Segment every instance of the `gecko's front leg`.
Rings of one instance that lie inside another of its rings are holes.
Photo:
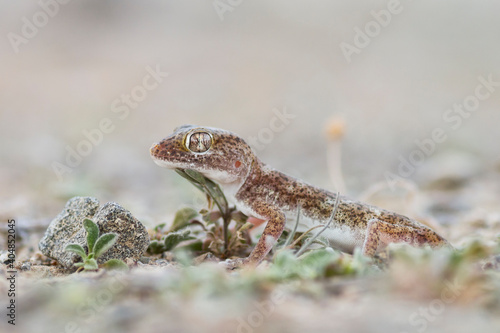
[[[379,249],[385,248],[389,243],[407,243],[414,246],[421,246],[428,243],[433,248],[445,245],[449,245],[447,241],[429,228],[423,227],[418,228],[405,225],[398,225],[382,221],[378,219],[373,219],[368,222],[365,239],[363,244],[362,253],[367,256],[372,257],[377,253]]]
[[[267,224],[258,242],[248,257],[243,259],[243,258],[232,260],[228,260],[225,262],[226,266],[230,269],[243,266],[256,266],[266,257],[281,235],[284,229],[286,220],[285,214],[275,206],[259,201],[253,201],[251,204],[254,211],[258,214],[260,218],[267,220]]]

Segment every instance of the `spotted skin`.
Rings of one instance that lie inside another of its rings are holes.
[[[231,261],[232,266],[256,265],[263,260],[282,233],[288,223],[293,224],[300,205],[300,220],[299,231],[304,231],[316,225],[324,224],[331,219],[337,194],[325,190],[311,185],[273,169],[259,160],[245,141],[232,132],[214,128],[185,125],[175,129],[173,134],[151,147],[151,154],[155,162],[161,166],[171,168],[193,169],[220,184],[228,198],[245,214],[268,221],[261,238],[248,258]],[[417,246],[427,244],[434,248],[449,244],[446,240],[428,227],[408,217],[377,207],[353,200],[341,195],[335,217],[329,228],[324,233],[332,246],[350,254],[357,248],[361,248],[364,255],[373,256],[389,244],[402,242]],[[198,142],[199,138],[203,138],[202,146]]]

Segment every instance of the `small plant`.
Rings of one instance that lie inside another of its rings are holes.
[[[231,213],[235,210],[229,208],[228,202],[224,194],[218,185],[211,180],[205,177],[198,172],[190,169],[176,169],[176,172],[181,176],[190,182],[201,191],[205,193],[210,207],[212,201],[216,204],[223,220],[223,238],[225,251],[227,251],[229,246],[228,236],[228,227],[231,220]]]
[[[325,225],[321,225],[315,226],[311,228],[303,233],[292,242],[295,237],[299,223],[300,219],[301,210],[298,204],[297,211],[297,215],[295,224],[293,229],[289,232],[287,237],[284,242],[279,242],[277,247],[277,251],[275,252],[275,256],[279,254],[279,252],[296,248],[303,240],[305,240],[304,244],[295,252],[295,257],[300,257],[304,252],[308,250],[313,243],[322,245],[324,249],[329,247],[327,243],[319,239],[319,237],[330,225],[334,220],[338,208],[338,204],[340,196],[340,192],[337,192],[336,199],[332,213],[329,220]],[[313,230],[319,228],[323,228],[317,232],[313,235],[309,235]]]
[[[242,213],[237,211],[235,207],[230,207],[224,194],[218,184],[194,170],[188,169],[176,169],[176,172],[205,194],[208,202],[208,209],[204,209],[198,213],[203,216],[203,222],[199,221],[194,221],[202,226],[206,231],[210,245],[207,250],[224,258],[230,257],[232,254],[237,253],[248,247],[251,241],[247,231],[252,225],[246,222],[247,217]],[[178,220],[185,222],[182,224],[174,222],[173,226],[169,232],[176,231],[189,224],[185,217]],[[229,232],[229,225],[232,221],[236,221],[236,228],[234,233]],[[219,219],[222,219],[222,228],[213,227]],[[214,205],[218,207],[218,211],[212,211]]]
[[[148,252],[152,254],[160,254],[166,251],[171,251],[180,243],[184,241],[196,239],[195,237],[190,236],[191,230],[185,230],[183,231],[178,231],[170,232],[165,236],[164,236],[159,240],[152,240],[149,245]]]
[[[99,236],[99,229],[96,223],[89,219],[84,219],[83,225],[87,233],[87,239],[88,255],[80,244],[68,244],[65,249],[65,251],[74,253],[78,255],[82,258],[82,262],[75,263],[74,265],[78,267],[78,271],[85,270],[83,271],[98,270],[99,267],[97,263],[97,259],[114,245],[117,239],[117,235],[114,233],[107,233]],[[111,269],[128,269],[128,267],[122,260],[116,259],[111,259],[102,265],[104,268]]]

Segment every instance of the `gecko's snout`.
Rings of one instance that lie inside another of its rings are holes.
[[[158,153],[160,149],[159,148],[159,144],[157,143],[153,143],[153,144],[150,149],[150,152],[151,156],[156,157],[158,156]]]

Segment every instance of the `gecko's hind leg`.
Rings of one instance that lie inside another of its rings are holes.
[[[384,249],[389,243],[407,243],[414,246],[422,246],[425,244],[429,244],[432,248],[447,245],[447,241],[432,230],[426,227],[415,227],[404,225],[397,225],[389,223],[377,219],[373,219],[368,222],[365,238],[363,245],[362,252],[365,256],[373,257],[379,249]]]

